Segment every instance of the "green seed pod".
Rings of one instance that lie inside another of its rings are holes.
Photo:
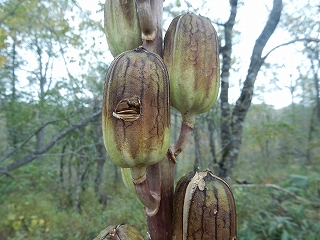
[[[236,212],[234,198],[230,186],[222,179],[214,175],[209,171],[202,172],[192,172],[181,178],[176,187],[174,199],[173,226],[173,240],[196,240],[200,239],[205,240],[236,240]]]
[[[108,45],[110,51],[114,57],[123,52],[139,47],[142,43],[140,25],[136,9],[136,5],[135,0],[106,0],[104,8],[104,27]]]
[[[132,182],[132,178],[131,169],[129,168],[121,168],[121,172],[122,180],[127,189],[134,193],[136,193],[136,192],[133,181]]]
[[[122,224],[115,226],[110,226],[105,229],[102,231],[100,233],[94,240],[144,240],[144,239],[140,232],[134,227],[130,225]]]
[[[181,113],[184,120],[192,124],[196,115],[207,111],[214,105],[218,95],[220,82],[219,83],[220,75],[218,41],[216,32],[209,19],[190,13],[186,13],[173,19],[166,33],[164,41],[164,61],[168,70],[170,82],[171,105]]]
[[[157,54],[149,52],[142,48],[138,48],[133,50],[122,53],[111,63],[106,77],[104,95],[102,110],[102,125],[104,142],[109,155],[114,163],[120,167],[125,168],[142,168],[159,162],[165,155],[168,149],[170,141],[170,114],[169,91],[169,82],[167,72],[164,64],[162,60]]]

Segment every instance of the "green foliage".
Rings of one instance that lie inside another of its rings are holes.
[[[103,229],[108,225],[119,224],[125,222],[134,225],[145,233],[146,229],[142,205],[132,193],[126,190],[122,184],[110,185],[104,187],[103,189],[108,195],[107,205],[104,207],[98,203],[98,199],[95,195],[92,189],[88,189],[82,196],[83,205],[81,214],[74,212],[72,208],[65,209],[61,204],[65,193],[60,190],[52,188],[52,183],[45,186],[34,188],[30,186],[26,186],[9,190],[1,188],[1,192],[6,194],[6,197],[1,199],[0,212],[2,213],[0,217],[1,224],[0,229],[0,239],[67,239],[71,240],[76,239],[93,239]],[[10,182],[11,186],[17,183]],[[0,182],[2,187],[4,182]]]
[[[318,204],[318,206],[314,206],[304,203],[292,196],[284,192],[271,188],[264,187],[254,188],[250,188],[239,185],[234,186],[234,193],[237,206],[238,226],[239,239],[266,239],[270,240],[287,239],[318,239],[320,232],[320,214],[318,210],[320,205],[320,195],[317,195],[317,188],[320,181],[319,177],[314,174],[313,176],[293,175],[289,174],[285,182],[279,185],[284,189],[294,193],[293,190],[302,197]]]

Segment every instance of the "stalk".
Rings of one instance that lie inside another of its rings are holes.
[[[154,164],[159,166],[157,173],[155,172],[156,168],[155,166],[148,167],[147,172],[147,177],[149,182],[151,182],[150,187],[156,184],[161,184],[160,189],[160,197],[161,195],[160,205],[158,211],[155,215],[151,216],[146,213],[147,219],[147,223],[149,231],[150,238],[153,240],[157,240],[172,239],[172,218],[173,206],[174,184],[174,166],[175,164],[170,158],[168,154],[160,163]],[[156,175],[160,173],[161,182],[155,182],[154,176],[158,176]]]
[[[191,119],[184,119],[181,128],[180,136],[176,144],[175,144],[169,149],[167,154],[162,161],[153,165],[147,167],[146,179],[147,183],[140,183],[144,186],[135,184],[136,190],[139,189],[143,191],[137,194],[139,198],[153,205],[160,199],[160,204],[156,212],[152,211],[146,206],[145,210],[150,239],[155,240],[172,239],[172,217],[173,207],[174,185],[174,174],[175,158],[184,148],[193,129],[193,121],[188,121]],[[144,21],[148,21],[148,23],[144,23],[140,22],[142,33],[145,37],[149,33],[155,33],[155,37],[150,38],[144,37],[143,40],[143,46],[144,48],[157,54],[162,57],[163,53],[162,44],[162,28],[163,6],[163,0],[136,0],[139,19]],[[151,191],[146,193],[146,195],[142,197],[144,191]]]
[[[146,215],[150,238],[154,240],[172,239],[172,217],[173,205],[174,183],[174,166],[175,162],[172,160],[168,150],[168,153],[161,162],[147,167],[147,180],[149,191],[160,196],[160,205],[158,210],[155,214],[151,214],[146,208]],[[163,4],[163,0],[153,0],[149,1],[141,0],[137,0],[137,7],[144,5],[138,9],[138,14],[142,14],[145,13],[143,18],[139,15],[139,19],[142,19],[145,21],[149,21],[149,23],[140,23],[140,26],[148,26],[149,29],[154,29],[147,24],[153,23],[155,28],[155,38],[152,40],[144,39],[143,44],[144,48],[157,54],[162,57],[162,26]],[[151,18],[146,19],[146,16],[150,16],[148,12],[151,12]],[[147,9],[148,4],[152,9]]]

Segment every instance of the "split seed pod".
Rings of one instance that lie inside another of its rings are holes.
[[[214,175],[209,171],[205,171],[203,172],[192,172],[181,178],[176,187],[174,199],[173,226],[173,239],[176,240],[236,240],[236,212],[234,198],[230,186],[222,179]]]
[[[104,27],[108,45],[110,51],[114,57],[125,51],[133,49],[141,45],[142,43],[140,26],[135,0],[106,0],[104,8]]]
[[[134,227],[130,225],[124,224],[120,224],[116,226],[110,226],[105,229],[102,231],[100,233],[94,240],[145,240],[139,231],[139,230]]]
[[[169,81],[166,69],[161,57],[142,48],[138,48],[131,51],[124,52],[114,59],[110,66],[106,77],[102,111],[102,125],[104,142],[109,155],[114,163],[120,167],[125,168],[144,168],[148,165],[154,164],[162,160],[168,149],[170,142],[170,114],[169,91]]]
[[[218,41],[216,32],[209,19],[190,13],[186,13],[173,19],[166,33],[164,41],[164,61],[168,70],[170,81],[171,105],[181,113],[184,120],[190,124],[194,124],[195,115],[208,111],[214,104],[218,96],[220,81],[219,83],[220,75]]]

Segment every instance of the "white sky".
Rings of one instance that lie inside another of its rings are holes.
[[[268,13],[272,6],[272,0],[246,0],[244,4],[239,8],[236,20],[235,30],[241,30],[241,39],[238,44],[234,45],[233,54],[240,58],[239,63],[239,69],[236,74],[231,74],[230,85],[229,102],[234,103],[239,96],[241,88],[247,72],[251,54],[255,41],[260,34],[264,25],[268,18]],[[282,89],[273,90],[274,86],[269,85],[270,78],[273,78],[272,74],[263,74],[259,73],[256,81],[255,88],[260,87],[266,88],[264,94],[254,98],[252,103],[259,103],[264,102],[277,108],[285,107],[291,103],[291,97],[289,89],[286,87],[290,85],[290,74],[294,80],[297,75],[296,68],[299,64],[302,58],[297,56],[297,51],[294,45],[277,49],[267,58],[267,62],[272,63],[277,63],[281,65],[285,64],[285,68],[277,70],[278,77],[280,81],[279,85]],[[205,8],[198,13],[213,20],[218,19],[224,23],[229,15],[229,1],[213,0],[207,0]],[[280,44],[292,40],[280,29],[276,29],[275,33],[270,39],[264,51],[264,54],[274,47]],[[103,24],[103,12],[95,13],[99,9],[98,4],[99,0],[92,1],[84,0],[78,0],[82,8],[91,11],[93,19],[100,20]],[[188,0],[194,8],[200,7],[203,1],[197,0]],[[106,51],[106,60],[111,62],[112,58],[109,52]],[[103,49],[107,49],[106,40],[100,44]],[[176,0],[166,0],[163,5],[167,5]],[[187,10],[187,6],[185,5],[183,0],[181,0],[184,9]],[[164,27],[170,24],[167,21]],[[272,88],[272,92],[266,92]]]

